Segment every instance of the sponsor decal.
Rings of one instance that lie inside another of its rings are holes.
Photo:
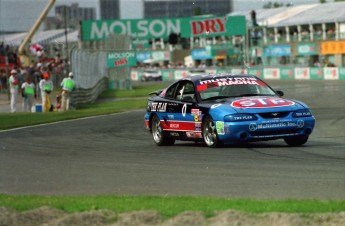
[[[229,77],[226,77],[224,78],[211,79],[205,80],[201,80],[199,81],[199,85],[197,85],[197,89],[199,92],[205,90],[209,88],[216,87],[226,86],[235,85],[241,85],[245,84],[252,85],[264,85],[264,83],[260,81],[255,78],[251,77],[237,77],[233,78]]]
[[[195,131],[201,131],[201,122],[195,122]]]
[[[267,98],[246,98],[234,101],[235,102],[232,102],[231,106],[237,108],[265,108],[282,107],[295,105],[295,102],[288,100],[287,100],[280,98],[273,97],[269,97]]]
[[[202,113],[203,112],[198,109],[191,109],[191,114],[194,115],[201,115]]]
[[[180,126],[180,125],[175,123],[171,123],[170,125],[169,123],[169,127],[174,129],[178,129]]]
[[[152,111],[159,112],[166,112],[166,109],[167,103],[158,102],[154,102],[151,107]]]
[[[199,116],[198,115],[194,115],[194,121],[197,122],[199,121]]]
[[[174,115],[168,115],[168,119],[174,119]]]
[[[216,126],[217,134],[222,135],[226,134],[225,133],[224,126],[224,121],[216,121]]]
[[[182,116],[185,117],[186,115],[187,104],[184,104],[182,108]]]
[[[256,131],[257,129],[257,124],[255,123],[250,123],[249,126],[249,130],[252,131]]]
[[[249,129],[250,131],[254,131],[262,129],[271,129],[288,127],[292,127],[303,128],[304,126],[304,121],[302,120],[298,120],[297,122],[293,121],[280,121],[273,123],[260,123],[262,124],[250,123],[249,125]]]

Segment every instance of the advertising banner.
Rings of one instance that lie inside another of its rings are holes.
[[[293,68],[282,68],[280,72],[281,74],[281,79],[284,80],[293,80],[294,78],[294,72]]]
[[[84,41],[93,41],[106,39],[110,34],[114,33],[132,36],[134,38],[144,39],[161,38],[168,38],[171,33],[181,34],[181,37],[211,37],[223,35],[231,36],[240,35],[246,35],[246,23],[245,16],[231,16],[225,17],[200,17],[178,18],[167,18],[145,19],[110,20],[83,20],[81,23],[81,39]]]
[[[316,48],[316,44],[314,43],[298,43],[297,46],[297,54],[301,56],[316,55],[317,55]]]
[[[267,57],[273,57],[290,56],[291,54],[291,46],[289,45],[271,45],[265,48],[264,49],[264,55]]]
[[[345,54],[345,41],[326,41],[321,43],[321,54],[325,55],[330,54]]]
[[[331,68],[324,68],[324,79],[327,80],[339,80],[339,75],[338,68],[336,67],[331,67],[333,68],[329,67]]]
[[[341,80],[345,80],[345,67],[340,67],[339,70],[339,79]]]
[[[310,71],[308,67],[304,68],[295,68],[295,79],[302,80],[309,80],[310,78]]]
[[[279,80],[281,78],[280,73],[280,68],[265,68],[264,71],[264,79],[275,79]]]
[[[250,75],[254,75],[260,78],[263,78],[263,71],[262,69],[250,68],[248,70],[247,68],[247,73]]]
[[[107,68],[124,67],[136,66],[137,65],[136,56],[135,52],[128,51],[126,52],[118,52],[108,53],[107,56]]]
[[[195,60],[200,60],[211,59],[213,58],[208,52],[206,49],[193,49],[191,52],[192,59]]]
[[[323,72],[322,68],[316,67],[311,67],[310,70],[310,78],[313,80],[323,80]]]

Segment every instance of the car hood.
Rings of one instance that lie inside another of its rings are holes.
[[[232,98],[217,100],[209,104],[210,111],[222,113],[226,114],[241,113],[261,113],[289,111],[294,111],[302,109],[309,108],[305,104],[299,101],[277,97],[257,96],[255,97],[246,97]]]

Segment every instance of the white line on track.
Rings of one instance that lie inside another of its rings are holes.
[[[91,116],[80,118],[75,119],[71,119],[54,122],[46,123],[35,125],[28,126],[15,128],[4,130],[0,130],[0,134],[1,133],[7,132],[20,130],[30,128],[43,127],[41,126],[51,125],[68,122],[75,121],[77,121],[89,119],[103,117],[109,116],[123,114],[127,114],[128,112],[132,112],[143,111],[145,110],[139,109],[137,110],[122,112],[108,114],[95,116]]]

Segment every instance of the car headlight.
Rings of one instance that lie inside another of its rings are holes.
[[[302,109],[304,110],[300,110],[293,113],[293,117],[295,118],[302,117],[311,117],[312,115],[311,111],[308,109]]]
[[[257,117],[255,115],[247,114],[231,114],[233,115],[228,115],[224,116],[224,121],[229,122],[246,121],[250,121],[257,120]]]

